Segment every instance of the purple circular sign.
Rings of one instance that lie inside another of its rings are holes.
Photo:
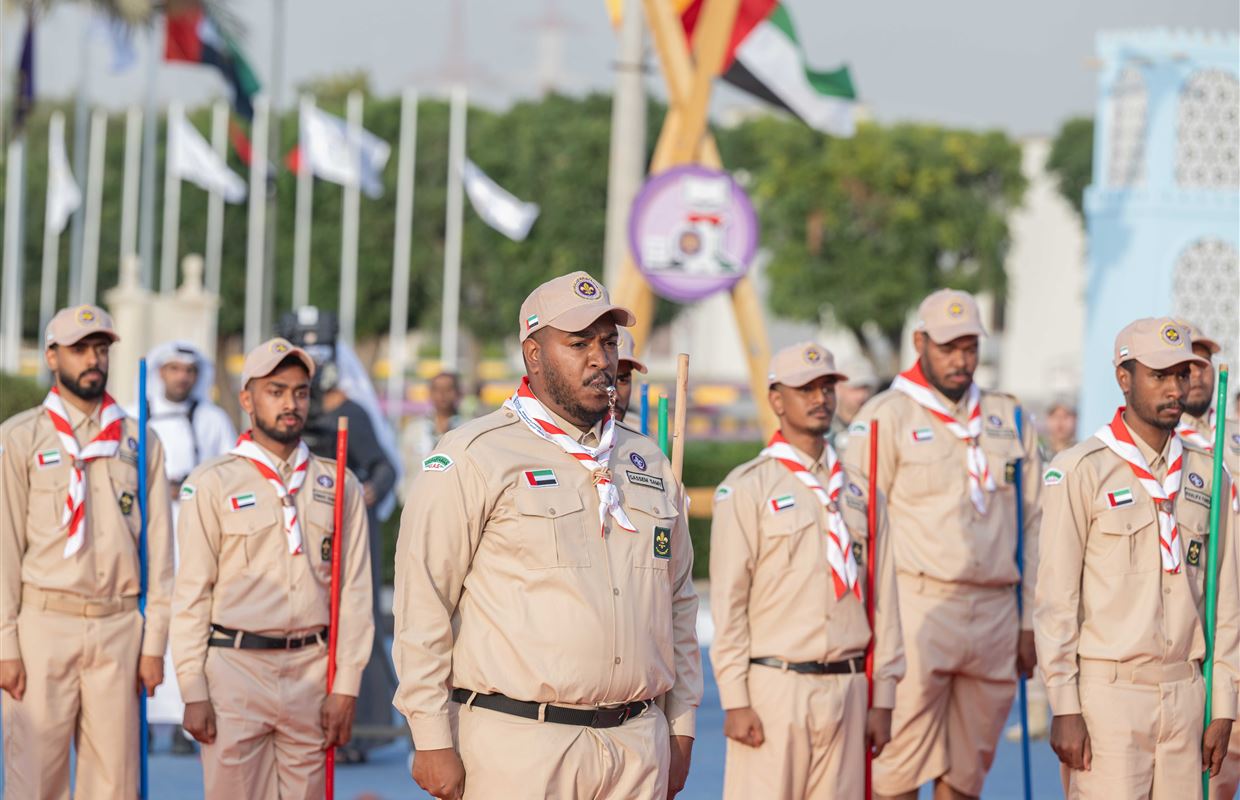
[[[757,247],[758,225],[753,207],[746,193],[727,172],[696,165],[682,165],[649,178],[635,198],[630,213],[629,243],[636,264],[654,290],[663,297],[677,302],[692,302],[731,287],[747,273]]]

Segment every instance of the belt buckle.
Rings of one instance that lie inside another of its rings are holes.
[[[624,707],[609,709],[595,709],[592,727],[599,728],[608,728],[621,726],[628,718],[631,712],[629,706],[625,705]]]

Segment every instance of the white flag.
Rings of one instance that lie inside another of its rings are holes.
[[[300,155],[302,168],[309,168],[315,176],[342,185],[357,184],[368,197],[377,198],[383,195],[382,173],[390,155],[390,145],[362,128],[357,146],[357,159],[351,158],[348,125],[345,120],[312,107],[304,108],[300,116]]]
[[[170,118],[169,124],[173,126],[169,143],[168,168],[175,176],[192,183],[207,191],[219,194],[227,203],[239,203],[246,198],[247,190],[245,181],[229,169],[226,163],[211,147],[192,124],[181,113]]]
[[[64,117],[59,111],[51,116],[49,127],[49,142],[47,192],[45,215],[45,225],[58,234],[62,231],[75,210],[80,207],[82,199],[81,192],[72,175],[66,153],[64,138]]]
[[[514,196],[494,181],[470,160],[466,159],[463,171],[464,188],[474,209],[488,225],[514,241],[524,241],[540,212],[540,206],[535,203],[525,202]]]

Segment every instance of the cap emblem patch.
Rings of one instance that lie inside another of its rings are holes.
[[[964,315],[964,306],[959,302],[952,302],[947,309],[948,316],[952,318],[958,318]]]
[[[599,286],[592,280],[588,278],[580,278],[574,285],[574,290],[577,295],[586,300],[596,300],[601,294]]]
[[[1179,347],[1183,347],[1183,339],[1178,328],[1173,324],[1170,323],[1163,326],[1161,333],[1162,339],[1168,344],[1172,346]]]

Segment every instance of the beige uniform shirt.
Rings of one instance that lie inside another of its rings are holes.
[[[137,447],[138,426],[135,419],[125,418],[118,456],[90,461],[86,468],[84,548],[68,559],[62,556],[68,533],[61,523],[73,459],[64,449],[47,413],[40,406],[17,415],[0,426],[0,476],[3,482],[0,509],[0,659],[20,659],[16,624],[24,585],[96,599],[136,597],[140,589]],[[169,487],[164,475],[164,457],[159,438],[148,428],[148,587],[142,655],[162,657],[166,649],[173,566]],[[68,402],[64,403],[79,446],[86,446],[100,431],[99,406],[88,416]]]
[[[980,442],[997,489],[986,494],[986,514],[979,514],[970,499],[966,457],[968,444],[901,391],[888,390],[867,401],[850,426],[850,445],[842,457],[851,474],[869,474],[868,421],[879,420],[878,486],[886,499],[897,572],[924,576],[941,581],[989,587],[1015,585],[1022,579],[1016,563],[1017,538],[1015,484],[1016,461],[1023,460],[1024,568],[1022,629],[1030,630],[1036,572],[1041,464],[1034,427],[1026,417],[1022,437],[1017,436],[1013,415],[1019,401],[1008,395],[983,390],[981,400],[983,424]],[[939,400],[963,426],[967,421],[967,402],[954,403],[939,394]]]
[[[1211,479],[1210,456],[1190,445],[1184,447],[1181,486],[1174,508],[1184,555],[1179,573],[1169,574],[1162,568],[1156,506],[1126,462],[1094,436],[1056,457],[1045,476],[1039,579],[1035,615],[1038,656],[1054,715],[1080,714],[1077,657],[1149,664],[1174,664],[1203,659],[1205,650],[1202,617]],[[1234,719],[1236,715],[1236,682],[1240,645],[1233,514],[1223,514],[1221,523],[1228,528],[1219,543],[1220,560],[1213,705],[1214,717]],[[1159,481],[1166,477],[1168,445],[1156,453],[1135,433],[1132,437]]]
[[[247,459],[227,453],[198,466],[182,486],[177,534],[181,558],[173,597],[172,651],[180,689],[186,703],[210,699],[204,669],[212,624],[262,635],[281,637],[313,632],[330,625],[331,540],[333,536],[336,462],[311,455],[307,476],[295,499],[302,535],[302,554],[289,554],[281,503],[274,488]],[[373,643],[372,587],[366,516],[362,490],[352,474],[347,472],[342,538],[340,606],[336,675],[332,693],[355,696]],[[267,455],[287,485],[292,475],[291,465],[268,451]]]
[[[447,434],[423,465],[418,484],[403,513],[396,559],[395,660],[400,683],[394,704],[407,718],[418,750],[452,747],[448,710],[450,688],[456,687],[528,701],[589,708],[663,697],[672,735],[694,736],[695,712],[703,689],[696,626],[698,599],[691,580],[692,558],[682,490],[655,442],[618,423],[609,466],[635,533],[625,532],[608,519],[608,535],[601,536],[598,495],[588,471],[559,447],[536,436],[513,412],[503,408]],[[590,447],[598,443],[598,426],[578,438]],[[568,422],[552,417],[563,430],[577,432]]]
[[[850,592],[837,600],[830,567],[826,561],[827,512],[815,494],[775,459],[761,456],[734,469],[716,492],[711,533],[711,608],[716,630],[711,655],[724,710],[750,706],[747,681],[750,658],[773,657],[790,662],[833,662],[863,655],[871,637],[863,602]],[[878,631],[874,664],[874,706],[893,709],[896,684],[903,676],[905,664],[897,604],[894,563],[889,547],[880,545],[876,552],[875,627]],[[839,501],[853,542],[852,551],[857,560],[863,598],[865,594],[868,532],[865,480],[847,479]],[[829,480],[825,452],[810,468],[825,488]],[[879,539],[885,543],[887,531],[880,500]],[[772,502],[791,496],[794,504],[777,512]],[[801,454],[802,463],[809,463],[809,455]]]

